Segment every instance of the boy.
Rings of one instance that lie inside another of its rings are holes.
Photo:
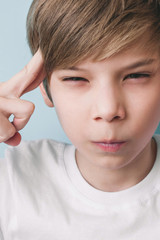
[[[47,106],[55,107],[61,124],[73,145],[59,143],[52,140],[44,140],[21,143],[18,147],[12,147],[7,151],[5,160],[0,161],[0,213],[1,239],[45,240],[56,239],[97,240],[116,239],[131,240],[151,239],[158,240],[160,232],[160,136],[153,136],[160,119],[160,47],[159,43],[160,31],[160,1],[128,0],[94,0],[90,1],[82,0],[34,0],[29,13],[27,24],[29,44],[35,55],[29,64],[18,74],[7,82],[0,85],[0,116],[1,122],[0,131],[1,141],[13,146],[19,145],[21,138],[18,131],[26,125],[34,109],[34,104],[20,99],[21,95],[39,86]],[[7,121],[11,113],[15,116],[13,123]]]

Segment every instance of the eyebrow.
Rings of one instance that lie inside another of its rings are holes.
[[[155,59],[144,59],[144,60],[137,62],[134,63],[126,67],[124,68],[126,69],[130,69],[128,70],[132,69],[144,66],[149,65],[151,65],[154,61],[155,63]]]
[[[140,67],[148,65],[151,65],[154,61],[155,63],[155,59],[145,59],[140,61],[139,61],[125,67],[124,68],[129,70]],[[88,71],[85,69],[74,66],[68,68],[64,68],[61,70],[65,70],[78,71]]]
[[[86,71],[86,69],[81,68],[74,66],[68,68],[64,68],[61,70],[66,70],[79,71]]]

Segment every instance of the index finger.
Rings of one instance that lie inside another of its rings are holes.
[[[44,63],[42,55],[40,50],[40,48],[32,58],[28,64],[18,73],[5,83],[1,86],[0,91],[0,95],[3,96],[18,97],[22,96],[25,92],[30,91],[37,87],[43,80],[45,78]]]

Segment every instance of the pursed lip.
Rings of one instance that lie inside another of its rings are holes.
[[[118,143],[127,142],[123,140],[119,140],[115,139],[110,140],[102,139],[104,140],[92,141],[96,143],[96,142],[99,143],[106,143],[107,144]]]
[[[126,141],[118,140],[103,140],[99,141],[93,141],[92,143],[96,146],[102,150],[106,152],[118,152],[126,143]]]

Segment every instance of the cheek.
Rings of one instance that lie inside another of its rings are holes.
[[[155,91],[151,91],[146,97],[144,100],[144,112],[143,114],[143,110],[141,110],[143,115],[144,120],[145,122],[145,120],[154,124],[158,124],[158,123],[160,119],[160,93],[158,94],[156,94],[156,88]],[[142,105],[143,107],[143,104]]]
[[[81,128],[83,128],[82,114],[77,102],[77,101],[73,100],[75,101],[70,100],[69,98],[65,100],[64,96],[62,99],[60,96],[55,96],[54,101],[55,109],[59,120],[64,131],[68,137],[71,141],[71,142],[75,142],[75,138],[77,138],[77,136],[80,136]]]
[[[154,94],[156,93],[156,89],[155,88],[153,92],[152,88],[150,92],[149,90],[146,95],[145,93],[144,96],[141,92],[140,96],[137,92],[137,96],[135,99],[133,105],[132,103],[132,108],[130,108],[130,117],[132,120],[132,125],[134,125],[134,127],[133,131],[134,131],[134,129],[138,136],[139,135],[143,132],[143,134],[153,135],[159,123],[160,119],[160,94]]]
[[[88,102],[87,94],[85,95],[81,93],[83,92],[76,90],[68,90],[67,88],[63,89],[62,88],[60,89],[54,90],[52,93],[54,105],[59,119],[63,127],[64,125],[65,129],[68,125],[71,128],[77,127],[79,125],[80,128],[89,116],[89,110],[90,106]]]

